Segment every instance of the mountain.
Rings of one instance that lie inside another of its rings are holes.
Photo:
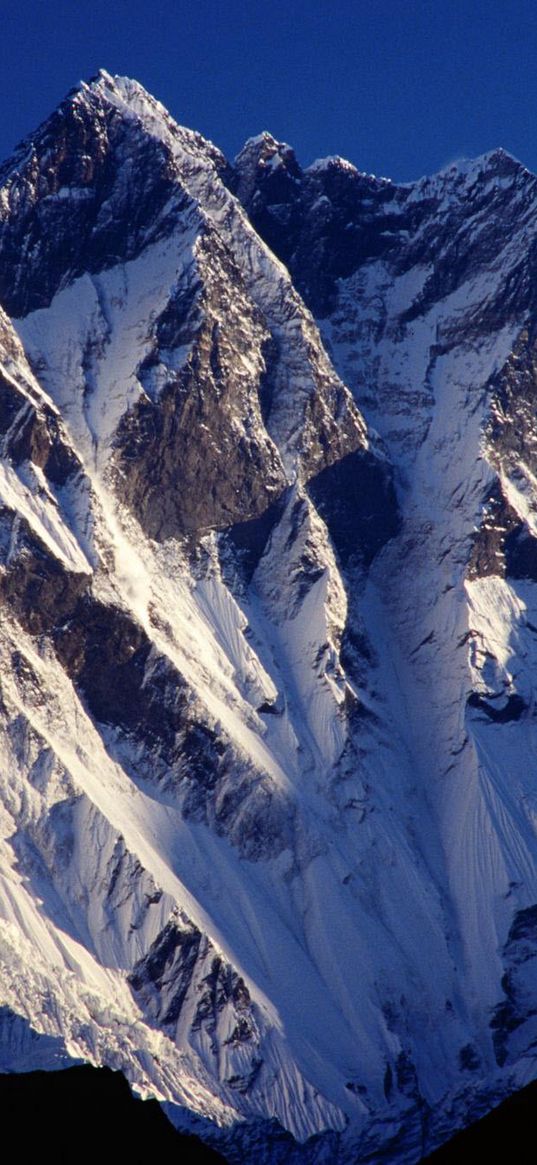
[[[432,1154],[423,1165],[472,1165],[477,1160],[493,1156],[502,1161],[516,1160],[521,1165],[531,1165],[533,1158],[532,1144],[536,1093],[536,1081],[507,1099],[480,1120],[458,1134]]]
[[[122,1070],[138,1094],[156,1096],[177,1128],[198,1135],[233,1164],[413,1163],[536,1076],[537,880],[535,865],[535,661],[537,657],[537,557],[535,287],[537,179],[501,150],[404,187],[368,176],[336,157],[302,169],[291,149],[265,133],[249,141],[233,164],[197,133],[181,128],[136,82],[102,73],[77,88],[0,170],[0,597],[0,806],[0,1047],[2,1072],[62,1069],[80,1060]]]
[[[44,1156],[61,1165],[69,1165],[74,1156],[84,1165],[99,1158],[107,1162],[127,1157],[135,1165],[142,1165],[152,1154],[157,1160],[167,1155],[182,1165],[226,1165],[223,1158],[200,1143],[196,1137],[180,1135],[176,1132],[155,1100],[141,1101],[133,1098],[123,1076],[108,1069],[81,1065],[58,1072],[38,1071],[0,1075],[0,1102],[2,1110],[3,1134],[8,1143],[16,1145],[18,1158],[29,1161]],[[33,1119],[28,1121],[29,1110]]]

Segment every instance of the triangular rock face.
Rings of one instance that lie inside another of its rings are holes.
[[[302,170],[291,149],[265,134],[248,142],[233,166],[200,135],[184,130],[136,82],[103,74],[78,88],[0,171],[0,596],[2,601],[0,739],[0,982],[6,1067],[26,1071],[60,1055],[121,1068],[138,1088],[157,1094],[178,1126],[200,1132],[232,1162],[410,1161],[517,1086],[534,1070],[535,960],[533,665],[536,597],[533,267],[535,178],[501,150],[406,188],[366,176],[336,157]]]
[[[102,70],[98,77],[74,90],[32,137],[22,143],[13,157],[1,167],[0,178],[3,189],[0,251],[2,258],[1,301],[12,315],[20,316],[49,304],[56,292],[82,273],[94,274],[137,257],[144,248],[171,228],[170,214],[186,208],[178,185],[172,143],[181,143],[219,171],[227,169],[223,156],[197,135],[176,127],[164,109],[137,84],[125,78],[112,78]]]

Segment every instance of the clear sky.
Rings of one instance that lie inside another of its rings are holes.
[[[266,129],[293,145],[303,165],[324,154],[340,153],[366,171],[405,181],[433,172],[459,156],[474,156],[500,145],[537,170],[537,0],[218,0],[0,0],[0,157],[6,157],[18,140],[47,116],[71,87],[101,68],[135,77],[166,104],[177,120],[206,134],[232,158],[247,137]]]

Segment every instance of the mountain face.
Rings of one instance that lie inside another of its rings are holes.
[[[501,150],[400,188],[331,157],[302,170],[291,149],[265,134],[250,140],[232,165],[200,135],[182,128],[137,83],[103,73],[77,89],[0,170],[0,654],[0,1067],[3,1072],[58,1069],[81,1060],[122,1070],[139,1093],[158,1097],[177,1129],[199,1134],[231,1163],[413,1162],[536,1076],[537,996],[536,750],[537,583],[537,179]]]

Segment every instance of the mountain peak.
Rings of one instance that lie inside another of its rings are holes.
[[[104,83],[112,87],[119,76],[113,75],[103,68],[99,68],[96,74],[91,77],[88,82],[82,80],[78,88],[95,86],[100,83]]]
[[[32,151],[52,146],[61,134],[61,126],[71,121],[75,110],[83,109],[87,133],[90,125],[113,106],[125,115],[138,117],[153,135],[162,136],[168,126],[174,124],[170,115],[163,105],[150,95],[141,84],[128,77],[113,75],[102,69],[87,81],[83,80],[70,90],[59,104],[37,128],[19,143],[11,157],[4,161],[0,168],[0,175],[3,180],[10,171],[20,171]]]
[[[466,198],[469,192],[480,189],[484,190],[490,186],[496,189],[506,188],[532,181],[536,177],[520,161],[502,147],[498,147],[473,158],[457,158],[443,166],[438,172],[430,176],[424,176],[416,182],[405,184],[412,201],[431,197],[458,201]]]
[[[13,267],[6,260],[0,280],[0,299],[11,315],[19,317],[30,310],[47,305],[60,286],[75,274],[134,257],[161,226],[159,217],[173,197],[180,197],[179,169],[184,153],[209,170],[226,166],[222,155],[201,137],[177,126],[164,107],[137,82],[102,71],[70,92],[44,123],[18,147],[13,156],[0,168],[2,211],[0,218],[0,251],[11,248]],[[32,239],[32,263],[20,264],[18,255]]]
[[[240,169],[252,162],[257,165],[265,165],[269,162],[273,165],[282,165],[298,167],[294,151],[290,145],[277,139],[269,132],[265,130],[259,134],[248,139],[235,159],[235,165]]]
[[[241,153],[249,149],[264,147],[273,148],[277,148],[283,143],[279,143],[269,131],[263,129],[259,134],[252,136],[246,140],[244,146],[237,156],[240,157]]]
[[[87,81],[82,80],[77,87],[73,90],[73,94],[90,92],[108,97],[113,96],[127,101],[136,97],[143,97],[151,105],[159,104],[156,100],[144,87],[141,83],[132,78],[117,74],[111,74],[101,67],[96,74]]]
[[[83,81],[73,92],[72,97],[77,100],[97,99],[99,103],[115,106],[124,114],[138,117],[151,132],[161,136],[173,124],[173,120],[165,106],[149,93],[141,83],[127,76],[113,75],[101,68],[98,73],[87,82]]]
[[[291,146],[274,138],[267,130],[249,139],[235,158],[234,166],[237,177],[236,193],[242,203],[247,207],[259,183],[276,182],[278,189],[284,184],[292,183],[301,176],[302,171]]]
[[[439,179],[450,179],[472,181],[483,175],[487,175],[508,178],[517,174],[530,173],[524,165],[510,153],[500,146],[474,158],[465,158],[457,159],[445,166],[435,175],[424,181],[435,181]]]
[[[320,172],[332,169],[345,169],[357,173],[357,168],[349,161],[338,155],[330,155],[328,156],[315,159],[307,168],[308,173]]]

